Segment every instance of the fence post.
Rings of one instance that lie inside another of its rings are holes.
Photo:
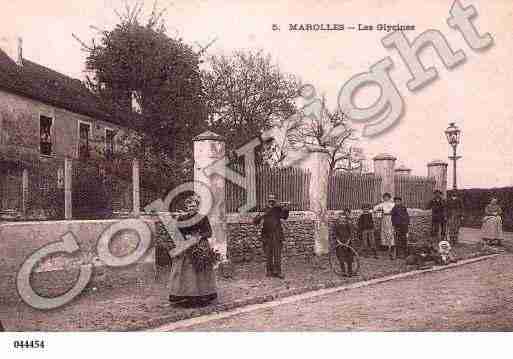
[[[73,174],[72,167],[72,158],[65,158],[64,163],[64,189],[65,211],[65,219],[72,219],[72,178]]]
[[[383,195],[385,193],[390,193],[393,197],[395,190],[395,170],[394,172],[396,158],[389,154],[380,154],[373,158],[374,164],[374,173],[382,178],[380,191],[380,195]]]
[[[327,205],[329,181],[329,151],[320,147],[315,148],[310,148],[310,152],[308,156],[301,161],[301,167],[309,170],[311,175],[310,180],[310,185],[308,190],[309,196],[310,210],[314,212],[317,218],[315,222],[314,249],[316,255],[322,255],[329,252],[329,226],[327,212]]]
[[[22,174],[22,212],[25,217],[27,215],[28,207],[29,184],[29,182],[28,169],[24,168],[23,167]]]
[[[225,194],[225,165],[217,166],[215,173],[206,173],[205,169],[217,161],[222,160],[225,156],[225,141],[223,137],[207,130],[193,139],[194,143],[194,190],[199,195],[205,192],[205,188],[199,182],[203,183],[210,191],[213,197],[213,207],[210,211],[208,216],[210,221],[213,233],[213,248],[217,249],[221,254],[223,259],[227,259],[226,211]]]
[[[140,217],[140,165],[138,159],[133,159],[132,164],[132,185],[133,213],[136,217]]]
[[[448,163],[441,160],[435,160],[427,164],[428,173],[428,177],[435,180],[435,190],[441,191],[444,197],[446,196],[447,186],[447,171]]]

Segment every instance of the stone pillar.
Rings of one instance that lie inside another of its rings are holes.
[[[65,210],[65,219],[72,219],[72,174],[73,176],[72,167],[72,158],[65,158],[64,163],[64,188]]]
[[[428,173],[428,177],[435,180],[435,190],[440,190],[445,198],[447,190],[447,173],[448,163],[441,160],[435,160],[427,164]]]
[[[205,169],[212,168],[215,161],[222,160],[225,156],[225,141],[223,137],[209,131],[207,131],[194,138],[194,191],[201,196],[205,191],[209,190],[213,198],[213,203],[208,216],[213,231],[212,246],[222,254],[223,259],[227,259],[227,248],[225,190],[225,166],[216,166],[215,173],[210,173]]]
[[[327,212],[328,186],[329,184],[329,153],[327,149],[319,148],[310,148],[310,154],[300,162],[301,167],[311,172],[309,194],[310,210],[314,212],[317,218],[314,239],[314,250],[316,255],[321,255],[329,253],[329,226]]]
[[[28,170],[24,168],[22,171],[22,212],[24,216],[27,215],[28,207],[29,186],[29,181]]]
[[[402,165],[395,169],[395,174],[397,175],[406,176],[411,174],[411,169],[406,167],[407,166]]]
[[[132,163],[132,191],[133,215],[140,216],[140,165],[138,159],[134,159]]]
[[[396,158],[389,154],[381,154],[374,157],[374,173],[382,178],[380,193],[380,197],[385,193],[389,193],[394,197],[395,187],[395,183],[394,179],[395,175],[395,164]]]

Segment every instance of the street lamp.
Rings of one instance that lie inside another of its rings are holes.
[[[453,150],[453,155],[448,157],[453,161],[453,190],[457,190],[456,162],[461,156],[456,156],[456,150],[458,145],[460,141],[460,137],[461,131],[454,123],[450,123],[448,128],[444,131],[449,144]]]

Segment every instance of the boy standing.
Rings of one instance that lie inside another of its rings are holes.
[[[443,199],[441,190],[434,190],[434,198],[429,202],[427,207],[432,210],[432,236],[436,241],[435,246],[440,241],[445,239],[446,231],[446,201]]]
[[[398,252],[402,252],[402,257],[406,258],[408,254],[407,245],[407,239],[408,229],[410,221],[409,215],[406,207],[402,203],[402,197],[395,197],[394,200],[395,204],[391,212],[392,219],[392,223],[394,227],[395,233],[396,243],[398,250]]]
[[[338,220],[335,229],[337,241],[341,242],[341,243],[346,245],[350,245],[351,243],[353,232],[353,225],[351,221],[350,215],[350,211],[347,207],[343,212],[342,216]],[[340,264],[342,272],[344,276],[352,276],[353,254],[352,250],[342,245],[338,245],[336,248],[336,254]]]
[[[364,204],[362,208],[363,212],[358,219],[358,229],[361,234],[362,238],[363,245],[366,250],[371,249],[375,258],[378,258],[375,240],[374,235],[374,222],[372,214],[370,211],[371,207],[370,204]]]

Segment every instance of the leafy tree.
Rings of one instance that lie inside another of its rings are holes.
[[[190,146],[193,137],[205,129],[206,114],[199,67],[201,54],[197,53],[180,39],[170,38],[162,21],[163,11],[158,12],[155,6],[146,23],[141,22],[142,4],[127,8],[124,14],[118,14],[120,21],[112,30],[99,30],[99,41],[93,39],[89,45],[82,42],[86,54],[87,85],[102,101],[118,121],[138,131],[141,136],[139,143],[143,154],[149,149],[154,152],[165,152],[172,158],[179,160],[186,158],[186,148]]]
[[[292,115],[295,111],[294,99],[297,93],[298,81],[295,76],[282,72],[277,65],[273,63],[271,57],[260,51],[235,51],[232,55],[228,56],[223,55],[210,57],[208,63],[209,69],[203,72],[203,83],[208,115],[208,124],[212,130],[226,138],[228,149],[234,149],[242,145],[261,133],[262,130],[270,128],[277,119],[285,119]]]

